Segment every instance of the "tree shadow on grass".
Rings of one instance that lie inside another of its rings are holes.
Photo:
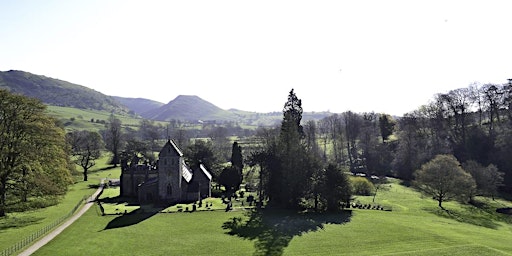
[[[135,225],[155,215],[167,207],[161,206],[140,206],[142,207],[130,212],[122,214],[123,213],[113,214],[118,216],[107,224],[103,230],[119,228]],[[127,203],[129,205],[138,205],[132,200],[122,197],[111,197],[103,198],[97,201],[99,204],[103,203],[114,204],[123,204]],[[111,214],[105,214],[108,215],[113,215]]]
[[[275,256],[282,255],[285,249],[293,238],[309,232],[314,232],[323,229],[326,224],[340,224],[349,223],[352,213],[349,209],[338,213],[298,213],[289,211],[264,209],[260,211],[255,210],[247,213],[247,220],[243,221],[241,217],[235,217],[224,223],[222,227],[226,230],[228,234],[250,240],[255,240],[255,250],[254,255],[268,255]]]
[[[475,207],[470,205],[466,205],[458,209],[443,209],[438,207],[436,208],[424,208],[425,211],[432,213],[440,217],[451,219],[455,220],[462,223],[465,223],[488,228],[492,229],[496,229],[501,225],[497,222],[503,221],[495,214],[489,212],[484,209]]]
[[[125,227],[135,225],[155,215],[159,212],[166,208],[152,208],[150,211],[139,208],[131,212],[126,214],[120,215],[108,223],[103,230],[106,230]]]
[[[34,217],[30,216],[20,217],[8,217],[10,216],[6,217],[0,218],[0,233],[3,232],[8,229],[15,228],[20,228],[40,223],[44,218],[42,217]]]

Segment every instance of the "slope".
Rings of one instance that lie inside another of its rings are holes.
[[[179,95],[173,100],[157,109],[151,110],[142,114],[142,117],[155,120],[166,121],[174,119],[179,120],[195,121],[200,120],[216,120],[221,121],[236,120],[238,116],[228,111],[224,110],[205,100],[197,96],[187,95]]]
[[[44,103],[49,105],[78,108],[81,109],[89,109],[100,110],[119,113],[127,113],[128,109],[120,104],[113,98],[86,87],[68,82],[40,75],[37,75],[22,71],[9,70],[11,71],[0,72],[0,89],[5,89],[11,92],[39,99]]]
[[[148,99],[140,98],[130,98],[115,96],[111,96],[115,99],[122,104],[135,113],[140,115],[149,111],[154,110],[164,105],[164,103]]]

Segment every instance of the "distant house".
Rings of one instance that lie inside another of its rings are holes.
[[[212,176],[202,163],[197,170],[193,170],[185,163],[182,152],[172,140],[168,140],[159,153],[159,158],[156,164],[152,165],[147,163],[139,164],[138,159],[132,160],[132,164],[122,163],[122,171],[120,180],[121,192],[121,196],[126,197],[138,198],[139,204],[147,204],[151,203],[166,204],[195,201],[211,196],[211,186]]]

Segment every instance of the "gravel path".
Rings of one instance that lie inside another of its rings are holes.
[[[43,237],[26,249],[19,254],[19,256],[26,256],[30,255],[49,242],[58,235],[65,229],[84,214],[94,203],[94,201],[98,194],[102,191],[104,184],[104,178],[101,182],[100,186],[96,192],[89,198],[85,205],[80,208],[77,212],[62,224]]]

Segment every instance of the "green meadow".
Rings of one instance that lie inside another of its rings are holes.
[[[512,255],[512,217],[495,213],[496,207],[511,207],[511,202],[501,200],[495,201],[485,198],[477,198],[478,207],[449,202],[445,206],[446,210],[439,209],[435,201],[422,196],[412,189],[401,185],[395,179],[378,192],[374,204],[371,197],[357,197],[354,203],[380,205],[393,211],[388,211],[365,209],[351,209],[337,214],[296,213],[272,210],[259,212],[237,206],[233,211],[225,212],[219,202],[212,199],[214,206],[209,210],[193,212],[179,212],[173,207],[157,213],[135,211],[125,215],[111,215],[101,216],[97,206],[92,208],[81,218],[55,239],[35,253],[35,255],[301,255],[506,255]],[[116,189],[110,189],[102,196],[107,197],[116,196]],[[116,210],[105,208],[108,213]]]
[[[108,121],[111,114],[106,111],[102,111],[87,109],[80,109],[68,107],[51,106],[47,106],[47,111],[49,115],[53,116],[61,121],[67,130],[85,130],[98,131],[105,128],[104,122]],[[122,122],[123,126],[129,126],[134,128],[139,125],[142,118],[132,117],[125,115],[116,115],[114,116]],[[92,119],[95,122],[91,122]]]
[[[77,182],[70,187],[67,194],[60,200],[59,204],[52,206],[35,210],[23,212],[11,212],[5,217],[0,218],[0,252],[49,225],[67,214],[86,196],[93,194],[101,179],[107,177],[120,177],[120,168],[105,170],[107,166],[108,155],[98,160],[98,164],[90,170],[89,181],[85,182],[81,181],[82,175],[76,177]],[[79,171],[81,170],[77,167]]]

